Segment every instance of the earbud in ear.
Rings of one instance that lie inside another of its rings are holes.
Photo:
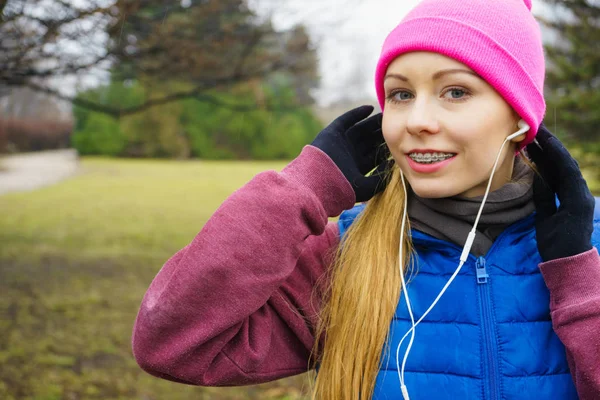
[[[529,130],[530,128],[530,127],[522,118],[520,121],[519,119],[518,125],[519,129],[525,129],[525,132]]]
[[[512,140],[524,134],[528,131],[529,131],[530,127],[522,118],[518,123],[519,130],[513,134],[509,135],[506,140]]]

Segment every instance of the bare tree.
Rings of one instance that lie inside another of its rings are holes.
[[[222,88],[266,77],[277,71],[287,71],[299,77],[306,73],[312,82],[316,81],[316,60],[301,62],[312,55],[309,42],[303,31],[297,30],[295,34],[282,35],[274,30],[269,21],[261,21],[247,6],[244,0],[229,0],[213,1],[189,0],[184,3],[166,3],[161,0],[90,0],[81,5],[73,0],[0,0],[0,97],[14,87],[26,87],[117,117],[142,111],[151,107],[186,98],[202,96],[206,100],[210,89]],[[50,83],[67,77],[88,75],[94,71],[109,71],[122,79],[132,78],[150,81],[170,81],[182,83],[171,86],[177,88],[159,98],[152,98],[138,105],[124,109],[85,100],[64,92]]]

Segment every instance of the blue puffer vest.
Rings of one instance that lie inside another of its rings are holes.
[[[534,213],[510,226],[496,239],[488,253],[482,257],[471,255],[456,278],[427,317],[417,326],[415,339],[405,367],[405,380],[411,400],[476,399],[512,400],[549,399],[569,400],[578,398],[566,359],[564,346],[552,329],[549,307],[549,293],[538,267],[542,261],[536,247]],[[415,321],[425,312],[458,266],[463,248],[413,229],[412,238],[417,254],[416,273],[407,285]],[[405,299],[401,296],[394,318],[390,326],[390,345],[382,354],[383,365],[378,375],[373,400],[402,399],[396,364],[396,349],[400,340],[411,326]],[[364,207],[364,203],[342,213],[338,221],[341,237]],[[600,242],[600,200],[596,199],[593,243],[598,249]],[[407,337],[400,350],[400,366],[409,341]]]

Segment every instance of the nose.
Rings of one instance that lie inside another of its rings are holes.
[[[439,132],[439,125],[434,108],[431,104],[428,104],[428,100],[422,96],[421,99],[416,100],[411,108],[407,123],[407,130],[410,135],[419,135],[427,133],[432,134]]]

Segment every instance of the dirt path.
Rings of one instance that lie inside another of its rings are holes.
[[[56,183],[77,173],[79,168],[78,153],[73,149],[64,149],[47,151],[17,154],[6,156],[0,156],[0,195],[13,192],[29,191]]]

